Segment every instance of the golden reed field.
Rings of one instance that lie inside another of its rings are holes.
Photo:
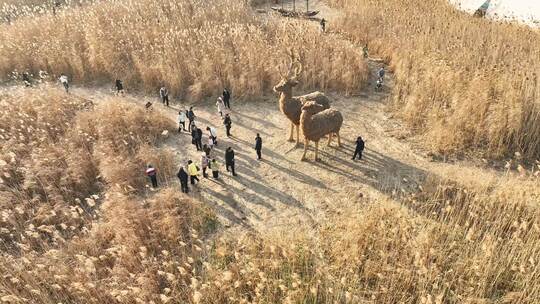
[[[540,91],[540,48],[540,32],[526,27],[473,18],[452,8],[446,1],[394,0],[380,2],[372,0],[329,0],[331,4],[347,12],[339,21],[338,27],[354,40],[361,42],[390,60],[397,80],[393,92],[393,107],[416,134],[422,134],[433,150],[443,153],[461,153],[466,150],[475,151],[489,157],[500,157],[519,152],[528,157],[537,159],[540,154],[540,111],[539,107]]]
[[[196,101],[220,92],[222,86],[234,84],[236,94],[247,97],[253,97],[269,91],[279,79],[275,67],[282,62],[289,48],[303,51],[306,65],[305,86],[354,92],[358,90],[365,78],[365,68],[357,58],[360,52],[349,44],[320,36],[316,28],[299,27],[293,22],[286,23],[258,19],[245,1],[173,1],[163,2],[134,0],[130,1],[106,1],[81,9],[66,9],[53,18],[48,15],[18,20],[12,26],[1,25],[0,74],[6,75],[15,70],[29,69],[34,72],[45,69],[53,74],[68,73],[75,81],[90,82],[100,79],[111,81],[121,76],[127,86],[144,88],[149,91],[162,84],[166,85],[173,94]],[[325,57],[320,54],[340,54],[331,58]]]
[[[0,25],[0,157],[0,303],[362,303],[483,304],[538,303],[540,298],[540,196],[538,155],[540,151],[538,105],[540,91],[537,80],[539,68],[538,32],[524,27],[471,18],[438,1],[438,6],[418,0],[397,1],[341,0],[313,1],[314,8],[332,15],[328,33],[321,34],[316,23],[255,13],[250,2],[232,0],[198,1],[116,0],[63,4],[57,12],[20,13]],[[299,162],[300,149],[285,141],[288,124],[279,111],[271,89],[280,79],[277,67],[286,62],[289,50],[299,53],[304,69],[298,91],[328,91],[345,117],[342,149],[322,147],[322,162]],[[225,85],[233,90],[233,139],[219,139],[237,150],[239,176],[236,180],[223,171],[221,184],[204,180],[188,195],[182,194],[175,175],[182,159],[195,155],[185,134],[176,134],[176,106],[195,105],[198,117],[208,125],[216,121],[214,99]],[[75,86],[68,95],[51,79],[27,89],[12,80],[28,69],[35,76],[42,70],[55,77],[65,71]],[[387,91],[374,93],[370,82],[374,63],[362,58],[362,45],[368,43],[370,55],[387,59],[390,72]],[[143,105],[164,83],[176,99],[171,109],[157,105],[149,112]],[[365,160],[351,163],[349,152],[358,130],[368,136]],[[431,152],[466,157],[473,161],[434,162],[416,149],[417,139]],[[265,162],[253,165],[251,142],[255,132],[262,132]],[[143,172],[149,162],[158,168],[159,189],[151,189]],[[388,135],[388,122],[417,135],[413,142]],[[112,96],[109,87],[116,78],[124,79],[128,92],[125,96]],[[247,218],[225,225],[224,219],[241,207]],[[504,171],[489,167],[492,160],[508,160]],[[206,194],[229,186],[234,189],[215,194],[218,204]],[[289,201],[303,205],[295,209],[284,205]]]

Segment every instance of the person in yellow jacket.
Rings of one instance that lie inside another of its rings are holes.
[[[194,185],[196,181],[199,182],[198,176],[199,172],[199,168],[190,160],[188,162],[188,173],[190,177],[191,184]]]
[[[209,164],[210,170],[211,168],[212,174],[214,179],[218,179],[219,175],[219,163],[215,160],[217,159],[212,159]]]

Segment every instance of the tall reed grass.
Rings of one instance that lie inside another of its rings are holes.
[[[158,111],[149,112],[140,107],[134,107],[116,99],[107,100],[96,106],[90,101],[68,95],[59,90],[46,88],[42,90],[16,91],[1,96],[0,127],[0,210],[3,218],[0,223],[2,246],[6,251],[24,251],[30,249],[40,250],[45,244],[61,245],[68,239],[89,228],[92,219],[99,216],[98,207],[102,191],[109,185],[136,192],[145,191],[146,180],[143,173],[147,164],[151,163],[159,168],[160,177],[171,176],[176,167],[172,158],[172,153],[151,148],[160,141],[160,134],[164,129],[174,130],[174,124]]]
[[[39,15],[51,14],[53,15],[64,9],[76,6],[81,6],[94,3],[97,0],[27,0],[23,1],[15,0],[0,0],[0,23],[13,23],[17,18],[31,17]]]
[[[95,103],[43,85],[38,89],[14,89],[0,96],[0,262],[0,303],[54,303],[65,302],[92,303],[155,302],[166,303],[178,300],[189,301],[194,292],[184,287],[202,270],[202,258],[207,250],[203,241],[215,228],[215,216],[207,207],[182,195],[177,188],[167,188],[168,180],[175,178],[177,167],[171,152],[159,148],[163,130],[173,131],[175,127],[173,122],[157,109],[150,111],[119,98],[105,99]],[[146,189],[147,179],[143,174],[148,163],[153,164],[158,170],[162,190],[152,196]]]
[[[369,45],[370,51],[388,59],[396,77],[393,101],[394,108],[415,133],[423,135],[427,144],[433,151],[445,154],[461,154],[478,150],[488,157],[507,157],[519,152],[530,159],[537,159],[540,154],[540,113],[539,105],[540,95],[539,75],[540,65],[539,32],[527,27],[475,18],[456,10],[446,0],[430,1],[411,0],[407,1],[331,0],[331,4],[344,10],[347,14],[338,21],[338,28],[360,43]]]
[[[271,88],[279,79],[276,67],[287,59],[287,50],[293,49],[304,54],[306,75],[302,82],[303,87],[339,90],[349,93],[359,90],[367,76],[367,69],[358,49],[348,43],[320,34],[316,25],[310,26],[303,22],[288,21],[256,16],[247,2],[223,0],[213,1],[191,0],[158,2],[146,0],[122,0],[99,3],[83,8],[64,11],[56,16],[45,15],[32,18],[21,18],[11,25],[0,25],[0,74],[5,77],[15,70],[48,71],[55,75],[66,73],[77,82],[106,81],[110,83],[116,78],[123,79],[128,88],[142,88],[153,93],[160,85],[166,85],[174,96],[197,101],[204,97],[215,95],[225,86],[231,88],[236,96],[251,97],[270,92]]]
[[[169,183],[177,169],[171,153],[161,147],[163,130],[175,131],[173,122],[157,109],[150,111],[117,97],[92,102],[43,85],[38,88],[3,90],[0,102],[0,302],[7,303],[393,303],[537,303],[540,296],[539,280],[540,226],[538,176],[525,174],[504,176],[458,167],[428,177],[415,193],[360,202],[342,201],[340,213],[328,212],[324,223],[315,227],[291,229],[269,233],[212,234],[216,228],[216,216],[207,206],[182,194]],[[410,62],[410,74],[426,81],[429,66],[407,41],[402,46],[411,53],[406,57],[393,45],[401,40],[384,32],[362,38],[353,29],[366,29],[375,22],[374,2],[352,0],[339,3],[346,5],[366,4],[359,11],[367,17],[359,21],[344,19],[349,34],[357,39],[366,39],[374,49],[391,57],[398,81],[396,104],[408,105],[412,97],[404,64]],[[304,49],[304,60],[313,68],[317,62],[333,73],[345,73],[346,63],[356,58],[349,44],[343,44],[345,50],[333,61]],[[360,74],[327,76],[312,68],[307,71],[305,85],[339,88]],[[403,32],[417,38],[418,48],[435,60],[422,27],[417,27],[420,17],[414,16],[400,25]],[[261,69],[253,75],[269,75],[273,67],[264,63],[245,45],[230,47]],[[149,162],[157,167],[163,187],[157,192],[147,192],[144,168]],[[322,40],[283,34],[280,38],[291,44],[318,45]],[[246,96],[265,89],[246,78],[244,82],[235,82]],[[176,88],[194,93],[215,81],[212,77],[199,80],[197,90],[189,82]],[[228,22],[244,24],[246,15],[234,9],[235,2]],[[132,83],[147,83],[146,75],[161,75],[161,62],[154,74],[135,73]],[[138,3],[120,0],[113,3],[119,11],[144,13],[121,5]],[[56,17],[62,22],[80,14],[81,18],[89,18],[81,11],[75,10]],[[383,4],[382,13],[400,18],[391,8],[398,3],[392,0]],[[102,67],[135,69],[132,60],[126,66],[103,60]],[[150,8],[171,8],[195,2],[148,4]],[[479,64],[459,64],[449,58],[448,62],[460,67],[476,67],[480,73],[489,73]],[[431,30],[440,49],[447,46],[435,26]],[[531,32],[512,26],[486,23],[489,29],[503,27],[511,31]],[[115,78],[109,71],[90,68],[97,74],[77,79],[91,81],[98,73]],[[487,140],[483,145],[473,142],[462,147],[479,147],[495,153]],[[490,105],[496,107],[510,101],[495,94]],[[107,18],[118,17],[114,12],[95,16],[107,25]],[[265,39],[257,34],[252,37],[254,50]],[[399,25],[388,19],[383,29],[397,30]],[[428,126],[437,121],[419,117],[419,126]],[[251,70],[231,62],[241,76]],[[200,63],[224,59],[217,52]],[[467,88],[460,78],[451,78],[457,88]],[[504,77],[515,61],[502,61],[507,64],[501,72]],[[434,70],[446,78],[451,70],[447,67]],[[447,95],[433,90],[432,103]],[[416,0],[409,0],[430,14],[436,14]],[[193,19],[204,29],[212,20]],[[52,53],[51,70],[62,61]],[[76,66],[70,58],[58,71]],[[202,65],[189,70],[203,78]],[[455,87],[446,84],[444,93],[453,94]],[[448,11],[449,17],[460,19],[465,16]],[[141,35],[152,37],[152,32],[142,27]],[[467,100],[455,99],[456,105],[465,106]],[[201,39],[195,44],[204,49],[206,42]],[[416,93],[424,105],[433,105]],[[285,33],[291,25],[278,25]],[[403,15],[417,10],[405,7]],[[44,67],[38,57],[35,69]],[[210,9],[204,12],[214,16],[220,15]],[[254,32],[275,26],[269,23]],[[223,1],[215,3],[224,13]],[[101,9],[98,3],[87,12]],[[462,51],[454,49],[455,55],[464,56]],[[427,77],[441,86],[446,83]],[[466,21],[479,25],[486,21]],[[13,50],[13,44],[0,51]],[[274,61],[282,60],[276,51]],[[357,62],[360,70],[366,64]],[[196,46],[185,49],[195,52]],[[107,41],[104,36],[95,41]]]
[[[540,249],[538,205],[528,206],[517,201],[524,197],[530,202],[538,198],[538,194],[526,194],[510,199],[511,206],[505,207],[508,202],[461,185],[449,186],[450,181],[438,181],[434,193],[426,187],[422,203],[408,205],[410,209],[399,207],[393,201],[378,201],[356,206],[344,204],[339,216],[332,217],[315,233],[301,230],[285,231],[275,235],[236,237],[222,240],[210,257],[211,264],[215,266],[204,274],[214,285],[202,292],[204,303],[238,303],[247,302],[282,303],[529,303],[535,303],[540,295],[537,278],[539,269],[536,258]],[[432,208],[432,204],[442,202],[446,209]],[[496,192],[514,195],[499,188]],[[462,196],[448,193],[469,193]]]

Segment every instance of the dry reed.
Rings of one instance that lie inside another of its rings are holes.
[[[36,72],[43,69],[54,75],[66,73],[77,82],[106,81],[110,83],[117,78],[123,79],[128,89],[135,87],[155,92],[157,87],[163,84],[177,97],[198,101],[204,97],[215,95],[225,86],[230,87],[236,96],[251,97],[271,91],[271,87],[280,79],[275,67],[287,58],[286,51],[291,48],[305,54],[306,76],[302,84],[306,88],[339,90],[350,93],[359,90],[366,78],[367,69],[358,49],[348,43],[320,34],[317,27],[304,22],[278,21],[271,18],[258,18],[246,1],[223,0],[213,1],[191,0],[160,2],[145,0],[123,0],[99,3],[82,8],[63,11],[54,17],[50,15],[21,18],[10,25],[0,25],[0,76],[5,78],[15,70]]]
[[[540,155],[540,111],[539,107],[540,87],[538,80],[540,68],[540,33],[527,27],[475,18],[456,10],[446,0],[430,1],[412,0],[408,1],[332,0],[333,5],[344,9],[348,14],[338,21],[340,30],[359,43],[368,44],[371,53],[376,53],[388,59],[396,77],[393,101],[394,108],[417,134],[422,134],[432,150],[444,154],[462,154],[466,152],[479,151],[490,157],[507,157],[518,151],[533,161]]]

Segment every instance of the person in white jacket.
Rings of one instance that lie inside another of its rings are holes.
[[[187,131],[185,127],[186,119],[187,121],[187,116],[184,110],[180,110],[178,114],[178,121],[179,125],[178,132],[185,131]]]
[[[213,144],[217,146],[217,130],[213,127],[207,126],[206,130],[209,132],[209,137],[212,138],[213,142]]]
[[[65,89],[67,94],[69,91],[69,86],[68,77],[64,74],[62,73],[60,77],[59,76],[59,81],[61,82]]]
[[[222,118],[223,118],[223,114],[225,110],[225,105],[222,97],[220,95],[217,100],[216,102],[217,110],[221,117]]]

